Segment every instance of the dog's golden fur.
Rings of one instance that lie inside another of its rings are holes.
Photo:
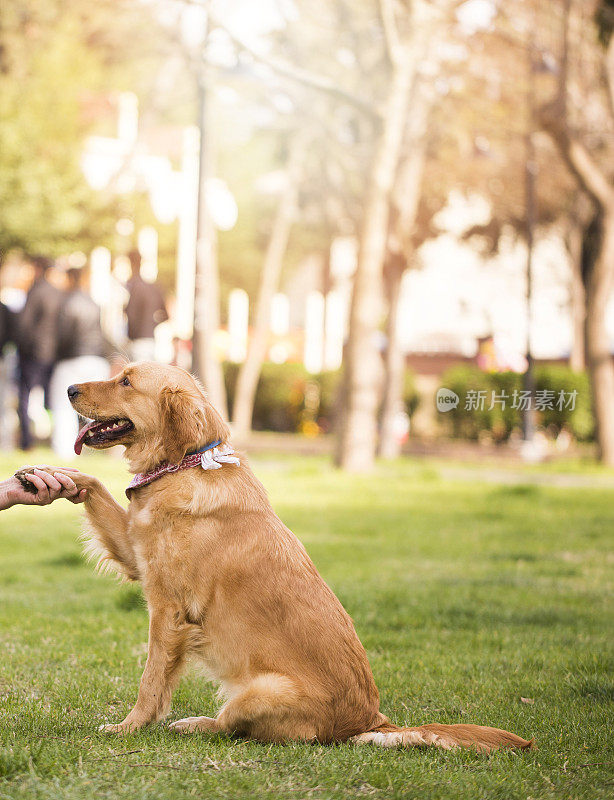
[[[172,723],[171,729],[181,732],[206,731],[234,734],[264,741],[371,742],[385,746],[472,746],[486,751],[501,746],[529,747],[531,743],[505,731],[477,726],[427,725],[415,728],[396,728],[379,710],[379,696],[367,658],[347,613],[315,568],[302,545],[273,512],[264,489],[240,453],[240,465],[227,464],[216,470],[189,469],[166,475],[145,486],[132,490],[128,512],[118,505],[97,478],[70,475],[88,492],[85,504],[90,532],[90,548],[127,579],[141,581],[149,610],[148,656],[135,706],[121,723],[106,726],[107,732],[131,731],[168,715],[172,693],[188,657],[200,659],[225,700],[216,718],[194,717]],[[163,462],[177,463],[187,452],[218,439],[228,442],[229,429],[208,401],[199,383],[184,370],[147,363],[129,364],[112,380],[81,384],[73,405],[81,414],[96,419],[130,418],[135,428],[121,439],[132,472],[148,472]]]

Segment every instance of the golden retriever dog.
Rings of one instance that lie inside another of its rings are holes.
[[[530,748],[533,743],[503,730],[475,725],[428,724],[415,727],[396,727],[380,712],[378,693],[367,657],[348,614],[318,572],[301,543],[274,513],[262,484],[255,478],[243,454],[234,456],[229,444],[229,428],[209,402],[198,380],[182,369],[145,362],[129,364],[111,380],[79,384],[68,389],[73,408],[91,420],[80,432],[75,447],[79,453],[83,443],[98,450],[122,443],[134,480],[128,490],[129,510],[124,510],[96,478],[70,473],[80,489],[87,489],[85,504],[90,538],[89,549],[128,580],[141,581],[149,612],[148,655],[135,705],[123,721],[103,727],[108,732],[123,734],[167,717],[173,692],[188,658],[198,659],[219,687],[224,702],[215,718],[196,716],[174,722],[169,727],[179,733],[213,732],[278,743],[290,741],[371,743],[385,747],[404,746],[474,747],[485,752],[500,747]]]

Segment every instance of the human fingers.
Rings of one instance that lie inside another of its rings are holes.
[[[37,469],[51,474],[55,474],[59,469],[63,472],[72,472],[77,473],[80,471],[76,468],[72,467],[60,466],[56,466],[45,464],[38,464],[33,467],[33,469]]]
[[[62,490],[62,484],[50,473],[38,468],[34,468],[34,473],[43,480],[50,490],[54,492],[58,492]]]
[[[60,472],[54,472],[54,476],[57,480],[63,487],[62,496],[67,497],[71,497],[77,494],[78,492],[77,486],[73,480],[69,476],[64,474]]]
[[[83,473],[78,470],[72,470],[68,476],[80,488],[91,488],[98,483],[97,479],[90,475]],[[60,474],[65,474],[65,467],[54,469],[54,474],[56,477]]]
[[[37,474],[31,473],[25,473],[25,477],[35,486],[37,491],[35,496],[33,499],[36,504],[44,505],[51,502],[48,485]]]

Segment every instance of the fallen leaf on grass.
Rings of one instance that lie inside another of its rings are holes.
[[[529,704],[534,704],[534,699],[530,698],[522,697],[521,695],[520,699],[522,703]]]

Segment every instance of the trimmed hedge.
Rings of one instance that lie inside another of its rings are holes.
[[[265,363],[262,368],[255,399],[252,425],[255,430],[269,430],[283,432],[299,430],[305,406],[305,393],[312,376],[299,364],[285,364]],[[224,368],[226,386],[230,414],[234,404],[235,389],[240,365],[228,363]]]
[[[341,384],[341,371],[328,371],[315,375],[308,372],[302,364],[291,363],[281,364],[267,362],[263,365],[256,393],[252,424],[253,430],[267,430],[279,432],[301,432],[311,436],[333,430],[337,413],[339,391]],[[227,363],[223,366],[229,407],[231,414],[234,403],[235,390],[240,364]],[[412,373],[408,371],[405,376],[404,391],[404,401],[407,412],[410,417],[417,407],[419,400]]]
[[[577,391],[575,410],[564,409],[561,411],[557,408],[544,410],[541,414],[541,421],[543,426],[552,430],[557,433],[564,428],[568,429],[578,441],[592,441],[595,433],[595,426],[592,408],[592,399],[589,378],[587,372],[577,373],[562,365],[550,365],[536,369],[536,390],[551,390],[557,392],[562,390],[568,393]]]
[[[522,411],[513,407],[510,399],[506,401],[504,409],[498,401],[490,410],[492,391],[500,396],[503,391],[511,399],[515,391],[522,391],[523,376],[513,372],[487,373],[475,366],[458,366],[450,369],[442,376],[441,385],[455,392],[461,398],[458,407],[440,415],[440,421],[452,436],[477,440],[483,432],[489,434],[494,441],[501,442],[507,440],[513,432],[522,429]],[[576,391],[575,408],[558,408],[555,400],[554,407],[536,411],[536,418],[539,425],[555,436],[565,428],[579,441],[590,441],[594,434],[594,423],[591,407],[590,385],[586,373],[576,373],[564,365],[546,365],[535,368],[535,393],[532,399],[533,405],[538,392],[553,392],[550,397],[558,398],[561,391],[568,395]],[[468,391],[486,392],[486,401],[483,408],[465,408]]]

